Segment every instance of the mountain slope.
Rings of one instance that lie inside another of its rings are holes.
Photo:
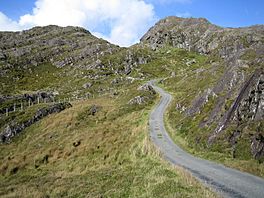
[[[65,28],[54,26],[38,27],[22,32],[0,32],[0,81],[1,85],[0,96],[0,133],[5,129],[38,114],[41,108],[69,100],[73,107],[54,115],[50,115],[27,128],[7,144],[0,145],[1,171],[1,182],[6,184],[0,189],[2,194],[20,193],[19,189],[21,182],[31,189],[32,196],[42,196],[52,182],[58,180],[54,190],[49,190],[47,194],[54,196],[80,196],[92,191],[91,196],[130,196],[134,195],[151,196],[193,196],[196,192],[198,197],[213,196],[196,185],[191,189],[180,185],[183,176],[178,177],[180,182],[175,182],[179,175],[172,178],[173,170],[168,167],[163,168],[163,163],[152,153],[144,154],[147,123],[147,115],[157,96],[151,88],[142,85],[150,79],[160,79],[160,85],[171,93],[174,99],[165,118],[167,128],[174,140],[189,151],[206,158],[218,161],[230,166],[262,176],[264,175],[264,167],[262,162],[264,157],[263,111],[263,26],[256,26],[245,28],[220,28],[203,19],[169,17],[160,21],[143,36],[140,43],[128,48],[120,48],[94,36],[82,28],[72,27]],[[69,185],[73,180],[82,186],[87,186],[87,178],[91,178],[88,190],[77,192]],[[163,169],[158,171],[162,180],[152,180],[156,176],[155,167],[152,175],[144,174],[146,170],[154,167],[154,163]],[[141,175],[151,180],[147,187],[141,188],[145,181]],[[101,180],[108,170],[114,176]],[[37,182],[37,177],[45,177],[47,183]],[[126,170],[140,177],[140,182],[132,177]],[[39,185],[35,186],[29,181],[32,176]],[[106,169],[100,169],[101,163],[106,160]],[[116,185],[112,183],[118,177],[122,182]],[[128,191],[124,190],[129,186],[134,186]],[[39,192],[37,187],[44,186]],[[94,183],[101,184],[95,188]],[[28,103],[34,105],[27,108]],[[67,188],[60,188],[61,184]],[[179,192],[175,186],[179,185]],[[126,176],[120,176],[119,172]],[[112,192],[112,188],[118,191]],[[29,155],[33,158],[24,157]]]
[[[217,197],[211,192],[202,186],[187,173],[179,168],[175,169],[162,160],[159,153],[153,146],[148,137],[148,114],[157,96],[149,87],[142,86],[145,80],[152,77],[151,70],[141,68],[141,65],[149,63],[153,57],[153,52],[147,48],[142,48],[137,46],[130,48],[120,48],[105,41],[98,39],[82,28],[68,27],[47,26],[34,28],[28,31],[15,33],[1,32],[1,64],[0,130],[1,140],[5,140],[0,145],[0,197],[7,197],[131,197]],[[66,104],[70,108],[50,115],[45,115],[46,109]],[[2,135],[17,127],[22,130],[14,131],[15,136],[5,139]],[[31,123],[32,119],[38,122]]]
[[[141,45],[150,47],[152,49],[157,51],[168,48],[181,48],[190,51],[194,51],[207,57],[207,66],[184,74],[179,73],[175,71],[173,76],[167,78],[164,82],[164,86],[174,94],[176,99],[170,111],[169,120],[170,124],[176,132],[171,132],[173,137],[179,135],[186,138],[189,146],[202,151],[209,150],[230,155],[230,157],[246,160],[254,158],[262,162],[264,155],[263,129],[264,111],[263,107],[264,99],[263,80],[264,68],[263,61],[264,57],[263,53],[264,49],[264,26],[261,25],[244,28],[224,28],[213,25],[205,19],[169,17],[160,21],[145,34],[141,40]],[[186,61],[186,67],[191,67],[198,61],[194,58]],[[190,92],[193,88],[197,89]]]

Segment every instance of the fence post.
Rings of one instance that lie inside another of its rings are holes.
[[[31,106],[31,102],[30,99],[28,100],[29,108]]]
[[[21,101],[21,111],[23,111],[23,103]]]
[[[8,116],[8,108],[6,108],[6,116]]]
[[[38,96],[37,101],[39,105],[40,102],[40,98]]]

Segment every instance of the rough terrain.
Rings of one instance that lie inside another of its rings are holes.
[[[162,89],[154,85],[154,81],[149,82],[154,88],[162,97],[160,101],[151,114],[149,122],[150,124],[150,135],[152,140],[155,144],[161,151],[166,159],[173,164],[181,166],[190,171],[191,173],[205,184],[211,187],[225,197],[234,198],[245,198],[247,197],[262,198],[264,193],[264,180],[258,177],[232,169],[226,167],[209,161],[194,157],[183,150],[175,144],[171,139],[166,131],[164,124],[164,114],[166,109],[172,100],[172,96],[166,92]]]

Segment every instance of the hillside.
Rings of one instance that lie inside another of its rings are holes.
[[[196,52],[206,57],[206,64],[199,68],[194,69],[190,72],[186,72],[186,67],[192,67],[201,61],[195,58],[189,59],[182,71],[174,71],[173,76],[167,78],[163,83],[166,88],[174,94],[175,98],[174,104],[169,113],[168,122],[172,129],[171,135],[177,140],[176,136],[180,136],[185,139],[189,147],[205,152],[203,155],[208,155],[212,158],[225,161],[226,156],[243,160],[248,160],[255,159],[262,163],[264,154],[263,129],[264,114],[263,105],[263,99],[264,67],[263,63],[264,39],[264,26],[255,26],[244,28],[224,28],[213,25],[205,19],[197,19],[193,18],[185,19],[174,17],[169,17],[160,21],[145,34],[141,40],[141,45],[149,46],[151,49],[156,50],[167,48],[179,48]],[[211,151],[224,154],[218,155],[207,153],[205,151]],[[245,167],[240,163],[236,164],[240,168]],[[259,175],[259,170],[251,170]],[[264,165],[260,165],[262,170]]]
[[[70,27],[63,28],[55,26],[33,28],[27,31],[13,33],[9,32],[1,32],[1,100],[0,123],[1,136],[0,155],[0,197],[7,197],[139,197],[168,197],[172,196],[183,197],[216,197],[210,191],[202,186],[184,170],[176,169],[163,161],[159,153],[153,146],[148,137],[148,114],[157,97],[155,93],[147,87],[141,87],[151,74],[141,71],[140,65],[145,64],[152,59],[152,50],[135,47],[130,49],[120,48],[105,41],[98,39],[82,28]]]
[[[20,32],[0,32],[0,80],[1,84],[0,97],[0,184],[0,195],[13,196],[28,194],[32,197],[55,196],[121,197],[210,197],[215,196],[183,171],[166,164],[152,145],[148,137],[148,114],[158,98],[154,90],[143,84],[152,79],[160,79],[158,84],[171,93],[174,99],[165,118],[166,127],[174,141],[193,154],[225,164],[264,177],[264,94],[264,64],[264,27],[260,25],[246,28],[221,28],[204,19],[169,17],[160,21],[143,36],[140,43],[128,48],[122,48],[95,37],[87,30],[77,27],[63,27],[54,26],[38,27]]]

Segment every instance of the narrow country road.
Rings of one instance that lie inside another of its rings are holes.
[[[186,152],[176,145],[171,139],[165,129],[163,120],[163,116],[166,109],[172,99],[172,96],[159,87],[155,86],[155,81],[150,81],[149,84],[161,95],[161,99],[158,105],[155,107],[150,116],[149,124],[150,126],[150,134],[151,138],[154,143],[161,151],[166,159],[173,164],[181,166],[191,172],[193,176],[194,176],[203,183],[211,188],[219,194],[224,197],[241,198],[264,198],[264,179],[226,167],[222,165],[195,157]]]

